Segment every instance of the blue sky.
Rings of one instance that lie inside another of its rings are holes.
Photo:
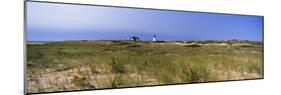
[[[93,6],[73,5],[49,3],[27,2],[27,41],[52,41],[75,40],[126,40],[133,36],[137,36],[143,40],[152,40],[153,35],[156,35],[158,40],[230,40],[232,39],[262,41],[262,31],[263,18],[260,16],[241,16],[237,15],[215,14],[171,11],[155,10],[137,9],[125,8],[109,7]]]

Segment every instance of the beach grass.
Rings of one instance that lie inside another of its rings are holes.
[[[160,43],[155,43],[148,41],[141,41],[137,42],[127,41],[99,41],[68,41],[52,43],[36,44],[27,44],[27,80],[28,92],[32,93],[41,92],[88,89],[112,88],[151,85],[158,85],[180,83],[207,82],[212,81],[234,80],[260,78],[263,78],[263,55],[262,44],[258,44],[249,42],[244,43],[238,42],[233,42],[230,44],[223,45],[219,44],[205,44],[197,46],[189,46],[185,43],[170,42]]]

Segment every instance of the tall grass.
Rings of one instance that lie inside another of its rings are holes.
[[[27,65],[28,77],[39,77],[45,74],[58,74],[61,72],[73,71],[74,69],[85,68],[90,68],[91,70],[82,71],[79,73],[88,73],[80,76],[70,74],[66,76],[73,78],[65,79],[70,81],[78,88],[110,88],[134,86],[153,85],[180,83],[215,81],[241,79],[258,78],[262,77],[262,45],[240,46],[229,45],[225,46],[211,45],[205,45],[198,47],[189,47],[182,45],[168,43],[135,42],[134,43],[126,41],[90,41],[86,42],[72,41],[68,42],[50,43],[37,45],[35,44],[27,46]],[[69,87],[68,89],[73,89],[76,87]],[[132,45],[136,45],[139,47],[132,47]]]

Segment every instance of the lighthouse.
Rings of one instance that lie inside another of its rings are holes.
[[[156,35],[154,35],[153,38],[153,42],[156,41]]]

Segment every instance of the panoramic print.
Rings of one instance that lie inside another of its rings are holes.
[[[206,82],[236,80],[255,79],[259,79],[263,78],[263,16],[236,15],[195,12],[163,10],[132,8],[115,7],[88,5],[66,4],[35,2],[26,2],[26,83],[27,93],[34,93],[96,89],[118,88],[159,85]]]

